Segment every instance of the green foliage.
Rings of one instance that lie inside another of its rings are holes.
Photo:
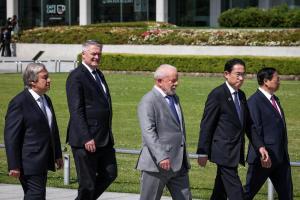
[[[227,29],[187,29],[177,28],[170,24],[138,22],[130,23],[116,23],[94,24],[86,26],[67,26],[36,28],[22,31],[19,36],[14,38],[17,42],[24,43],[38,43],[61,44],[80,44],[89,39],[97,40],[103,44],[142,44],[161,45],[165,44],[172,45],[223,45],[246,46],[300,46],[300,29],[263,30]],[[250,26],[251,21],[244,16],[240,16],[241,9],[228,10],[229,18],[223,18],[229,22],[230,27],[243,26]],[[299,12],[290,12],[284,23],[297,26],[300,24],[300,20],[296,20],[300,16]],[[249,16],[253,16],[253,22],[256,22],[258,27],[263,26],[258,24],[262,22],[259,15],[255,15],[250,12]]]
[[[112,98],[113,116],[113,130],[116,148],[140,149],[141,145],[141,135],[136,112],[137,106],[143,95],[153,87],[153,75],[147,75],[105,74],[106,79],[110,88]],[[199,125],[207,95],[212,89],[223,82],[224,78],[206,77],[180,76],[177,92],[180,97],[182,107],[185,119],[187,135],[187,147],[190,153],[195,153],[197,145],[199,133]],[[289,146],[289,150],[291,161],[300,161],[299,145],[300,145],[299,131],[300,127],[300,120],[299,116],[300,110],[299,102],[300,96],[300,81],[286,81],[282,80],[280,89],[276,94],[280,99],[285,112],[288,131]],[[56,114],[62,144],[64,146],[69,115],[66,98],[65,85],[68,73],[51,73],[51,90],[47,93],[51,98]],[[117,154],[118,170],[119,170],[118,177],[108,190],[115,192],[126,192],[139,193],[140,185],[140,172],[134,169],[138,156],[132,155]],[[201,168],[196,164],[196,160],[191,160],[192,168],[189,174],[193,199],[199,199],[208,200],[211,194],[216,173],[216,164],[209,163],[205,168]],[[0,74],[0,129],[3,130],[5,113],[10,99],[23,89],[22,84],[22,78],[21,74]],[[71,182],[69,186],[63,186],[63,174],[62,170],[48,174],[48,186],[59,187],[77,188],[76,173],[73,156],[71,156]],[[4,149],[0,149],[0,183],[20,183],[17,179],[7,176],[7,165]],[[300,167],[292,167],[292,172],[294,187],[294,199],[300,200]],[[242,88],[248,97],[256,91],[257,85],[256,81],[247,78]],[[255,198],[257,200],[264,200],[267,198],[266,187],[264,187]],[[245,183],[245,177],[247,168],[239,166],[239,175],[243,184]],[[0,143],[3,143],[3,134],[0,134]],[[72,155],[69,145],[67,153]]]
[[[176,66],[179,71],[184,72],[191,72],[214,73],[222,73],[224,64],[228,60],[234,57],[232,56],[192,56],[158,55],[149,55],[127,54],[103,54],[101,63],[100,68],[104,70],[121,71],[154,71],[156,67],[162,64],[167,63]],[[246,61],[247,65],[247,73],[255,73],[264,66],[271,66],[277,68],[280,74],[287,75],[300,75],[300,58],[278,57],[268,57],[246,56],[240,56],[238,57]],[[81,57],[82,56],[78,55],[78,60],[81,61]]]
[[[279,6],[266,10],[255,7],[252,7],[244,9],[236,8],[230,9],[222,13],[219,19],[220,26],[227,27],[274,27],[272,28],[279,27],[286,27],[291,28],[300,27],[300,9],[298,8],[289,9],[287,5],[284,4]]]

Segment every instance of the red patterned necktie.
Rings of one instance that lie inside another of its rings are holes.
[[[281,114],[278,107],[276,103],[276,101],[274,97],[275,96],[271,96],[271,101],[272,105],[280,115],[281,115]]]

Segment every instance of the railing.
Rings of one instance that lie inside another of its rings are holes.
[[[30,60],[17,60],[19,61],[13,60],[0,60],[0,65],[3,63],[8,63],[12,64],[15,63],[16,69],[15,67],[17,73],[22,73],[23,71],[23,65],[26,64],[34,62],[38,63],[42,63],[45,64],[48,70],[48,71],[53,72],[63,72],[62,69],[62,65],[68,64],[72,64],[74,70],[78,65],[78,61],[76,60],[34,60],[36,61]],[[47,66],[47,64],[54,65],[54,69],[51,69],[53,68]],[[10,67],[9,69],[11,69]]]
[[[65,154],[63,155],[64,163],[64,185],[69,185],[70,181],[70,156],[69,154]],[[122,149],[116,148],[116,153],[127,154],[135,155],[139,155],[140,151],[141,150],[126,149]],[[270,179],[268,177],[267,185],[268,183],[268,200],[274,200],[274,188],[272,183]],[[300,167],[300,162],[290,162],[290,165],[293,167]],[[195,154],[189,154],[189,158],[192,159],[197,159],[199,155]],[[0,148],[5,148],[5,146],[4,144],[0,144]],[[64,151],[68,150],[66,149],[68,148],[64,148]]]

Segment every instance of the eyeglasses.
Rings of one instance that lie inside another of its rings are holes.
[[[238,78],[244,78],[246,75],[246,73],[242,73],[236,72],[238,73],[230,73],[233,74]]]

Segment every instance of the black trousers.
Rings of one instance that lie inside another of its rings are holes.
[[[263,168],[260,163],[254,164],[249,164],[246,181],[245,190],[245,199],[248,200],[252,200],[268,178],[271,180],[278,195],[278,199],[281,200],[292,200],[293,198],[293,189],[291,173],[291,169],[290,165],[288,161],[278,164],[272,164],[272,168]]]
[[[217,175],[216,175],[214,187],[212,195],[210,199],[213,200],[227,200],[227,198],[230,200],[243,200],[243,189],[242,184],[238,175],[238,172],[237,167],[229,167],[218,165],[217,168]]]
[[[23,189],[24,193],[24,200],[45,200],[46,192],[47,173],[45,172],[44,174],[36,175],[21,175],[19,179]]]
[[[76,167],[77,175],[78,180],[79,184],[77,200],[96,200],[108,187],[117,177],[117,165],[114,148],[110,147],[97,148],[96,152],[92,153],[88,152],[83,148],[73,148],[72,146],[72,150]]]

